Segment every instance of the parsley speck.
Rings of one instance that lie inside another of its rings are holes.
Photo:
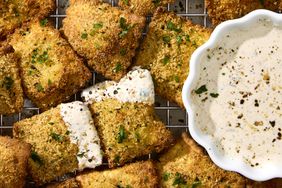
[[[217,93],[210,93],[210,96],[214,98],[216,98],[220,95]]]
[[[40,20],[40,25],[41,27],[45,27],[47,25],[48,21],[48,19],[46,18],[42,20]]]
[[[206,87],[206,85],[202,85],[202,86],[195,90],[196,95],[197,94],[201,94],[204,93],[208,91]]]

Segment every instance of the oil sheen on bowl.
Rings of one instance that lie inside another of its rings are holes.
[[[209,41],[194,52],[190,62],[190,73],[188,78],[185,83],[183,90],[183,100],[189,116],[189,129],[192,136],[195,140],[207,150],[214,163],[224,169],[238,172],[247,177],[254,180],[262,181],[277,177],[282,177],[282,15],[277,13],[265,10],[256,10],[242,18],[225,22],[218,26],[213,32]]]

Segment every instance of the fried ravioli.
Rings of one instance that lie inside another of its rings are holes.
[[[89,66],[90,67],[107,78],[115,80],[119,80],[127,72],[127,68],[131,65],[131,61],[139,44],[138,42],[142,34],[142,31],[145,24],[145,18],[140,16],[134,15],[105,3],[101,3],[97,0],[77,0],[72,2],[70,6],[67,10],[67,16],[63,21],[63,32],[74,49],[80,55],[86,58]]]
[[[58,177],[70,172],[77,170],[82,170],[85,168],[94,168],[102,163],[102,156],[100,148],[100,140],[98,136],[92,120],[91,114],[87,107],[81,102],[76,101],[71,103],[62,104],[43,113],[32,117],[31,118],[22,120],[14,124],[13,134],[15,138],[17,138],[31,144],[32,148],[31,156],[29,160],[29,167],[32,178],[38,186],[51,181]]]
[[[209,17],[211,20],[213,25],[215,26],[222,22],[227,20],[239,18],[254,10],[263,8],[268,9],[274,11],[278,11],[279,7],[280,0],[205,0],[205,5],[207,9]]]
[[[158,187],[158,179],[156,170],[154,164],[150,161],[142,161],[140,162],[132,163],[122,167],[112,170],[97,171],[89,172],[79,175],[75,178],[70,179],[64,182],[48,186],[48,188],[77,188],[75,187],[84,188],[142,188],[154,188]]]
[[[18,27],[19,27],[25,22],[35,19],[41,19],[47,16],[51,11],[55,9],[55,0],[11,0],[5,1],[7,0],[1,0],[0,3],[0,40],[5,38],[8,34],[10,34]]]
[[[154,89],[152,79],[148,70],[136,68],[129,72],[125,77],[121,79],[119,83],[113,82],[105,82],[98,84],[83,91],[82,98],[88,103],[94,119],[95,125],[101,138],[101,142],[110,168],[117,166],[121,166],[135,158],[148,154],[154,151],[159,152],[170,145],[173,139],[170,131],[166,129],[164,124],[159,120],[155,113],[153,105],[154,103]]]
[[[169,13],[159,8],[154,16],[152,21],[149,26],[149,30],[136,59],[136,65],[140,66],[143,68],[150,70],[152,76],[155,84],[156,93],[161,96],[170,101],[177,103],[179,106],[184,107],[181,96],[182,88],[189,72],[189,61],[192,54],[196,48],[208,40],[210,34],[210,30],[193,24],[189,21],[179,17],[172,13]]]
[[[18,67],[18,58],[13,52],[13,50],[11,46],[7,46],[6,44],[0,44],[1,45],[0,50],[0,114],[6,114],[4,115],[20,112],[23,106],[23,91],[22,91],[20,75]]]
[[[158,172],[161,179],[161,187],[165,188],[168,187],[183,187],[187,186],[196,187],[234,187],[239,188],[250,187],[248,188],[255,187],[263,188],[272,187],[282,187],[282,179],[275,179],[265,182],[255,182],[247,179],[237,173],[229,171],[226,171],[216,166],[210,159],[208,155],[204,152],[203,148],[199,147],[194,140],[187,135],[187,133],[182,133],[182,139],[179,139],[175,145],[166,153],[160,156],[159,161],[157,165]]]
[[[153,14],[157,8],[157,7],[164,6],[170,3],[172,3],[176,0],[142,0],[142,2],[139,1],[141,0],[120,0],[119,2],[119,6],[125,9],[127,9],[136,14],[140,15],[145,16],[149,14]]]
[[[7,188],[19,188],[24,187],[25,183],[25,179],[28,173],[27,172],[27,163],[30,153],[30,145],[26,143],[7,137],[0,137],[0,180],[1,184],[0,187]]]
[[[146,188],[153,188],[157,187],[158,180],[156,170],[152,162],[150,161],[143,162],[139,162],[130,164],[123,167],[112,170],[107,170],[100,172],[92,172],[77,176],[76,179],[80,184],[82,188],[93,188],[91,187],[100,188],[110,188],[123,187]]]
[[[29,25],[18,30],[9,38],[11,44],[15,50],[15,51],[21,58],[20,64],[21,76],[23,80],[23,88],[25,93],[37,106],[43,110],[47,110],[49,108],[57,105],[67,100],[81,88],[82,88],[91,77],[91,73],[83,63],[82,59],[77,56],[66,40],[61,37],[59,31],[50,26],[47,20],[45,19],[38,22],[34,22]]]

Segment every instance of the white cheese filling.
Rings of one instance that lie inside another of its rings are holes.
[[[100,144],[100,140],[98,136],[97,132],[94,126],[93,120],[90,112],[86,105],[78,101],[64,104],[60,104],[60,112],[63,119],[68,129],[71,142],[72,143],[77,145],[79,150],[77,154],[78,165],[79,170],[83,170],[85,168],[94,168],[102,164],[102,154]]]
[[[106,81],[95,85],[84,90],[81,95],[84,101],[89,104],[94,101],[101,101],[105,99],[112,98],[116,99],[122,102],[138,102],[150,104],[154,104],[155,98],[154,86],[150,72],[148,70],[142,69],[139,67],[134,67],[132,71],[128,72],[128,74],[124,77],[118,83],[113,81]]]

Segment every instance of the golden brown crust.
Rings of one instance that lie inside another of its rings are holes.
[[[7,35],[12,33],[16,28],[21,26],[24,22],[27,22],[34,19],[41,19],[45,17],[49,14],[55,9],[55,0],[10,0],[8,1],[0,1],[0,8],[1,6],[0,15],[0,40],[5,38]]]
[[[0,180],[1,184],[0,187],[11,188],[16,188],[14,187],[20,188],[24,186],[25,184],[25,179],[27,175],[27,163],[30,153],[30,145],[28,144],[15,139],[12,139],[8,137],[0,137]]]
[[[0,43],[1,47],[0,48],[0,114],[6,114],[4,115],[20,112],[23,106],[23,93],[21,85],[21,81],[19,72],[18,63],[19,59],[13,52],[13,50],[11,46],[7,46],[6,44],[2,43]]]
[[[205,5],[207,9],[209,17],[211,20],[214,26],[215,26],[222,22],[227,20],[239,18],[254,10],[262,8],[268,9],[273,11],[277,11],[279,8],[279,4],[281,0],[229,0],[205,0]]]
[[[105,3],[101,3],[96,0],[87,1],[83,0],[77,0],[72,2],[70,7],[67,10],[67,16],[63,21],[63,26],[64,34],[72,46],[78,53],[80,55],[86,58],[90,67],[107,78],[118,80],[127,72],[127,68],[131,65],[131,60],[135,54],[135,50],[138,46],[138,40],[140,39],[145,22],[145,18],[132,14],[130,14],[117,8]]]
[[[140,103],[122,103],[114,99],[107,99],[100,102],[96,102],[89,106],[92,112],[95,124],[99,133],[102,145],[110,167],[113,167],[123,165],[133,159],[150,153],[154,151],[159,152],[170,145],[173,139],[170,131],[166,129],[164,124],[156,117],[153,106]]]
[[[44,110],[57,105],[67,100],[81,88],[85,86],[86,82],[90,79],[91,73],[83,63],[82,59],[77,56],[65,39],[60,36],[60,33],[44,20],[44,21],[38,21],[30,23],[30,25],[17,30],[10,38],[10,44],[14,47],[15,51],[21,58],[20,64],[21,76],[23,80],[23,86],[25,94],[39,107]]]
[[[81,185],[82,188],[112,188],[121,187],[144,188],[153,188],[158,187],[158,179],[156,169],[151,161],[147,161],[143,162],[139,162],[130,164],[123,167],[112,170],[107,170],[100,172],[92,172],[77,176],[76,179]]]
[[[141,0],[120,0],[119,2],[119,6],[132,12],[135,14],[143,16],[145,16],[149,14],[153,14],[157,8],[161,6],[165,6],[170,3],[174,3],[175,0],[142,0],[142,2],[139,1]]]
[[[64,175],[65,173],[72,172],[78,168],[78,164],[76,156],[78,149],[77,145],[71,143],[68,134],[69,134],[66,126],[60,114],[60,108],[56,107],[49,110],[39,115],[34,116],[28,119],[22,120],[14,124],[13,131],[14,137],[24,141],[32,145],[32,149],[31,156],[29,159],[29,168],[33,181],[35,181],[37,185],[41,185],[45,183],[49,182],[53,180],[57,177]]]
[[[191,185],[205,187],[230,187],[241,188],[246,187],[250,188],[255,187],[263,188],[274,187],[282,187],[282,179],[274,179],[269,181],[263,182],[256,182],[249,180],[238,174],[234,172],[224,170],[216,166],[210,159],[203,148],[200,147],[187,133],[183,133],[182,138],[178,140],[176,144],[166,153],[161,156],[157,165],[159,176],[161,179],[161,185],[163,188],[167,187],[171,187],[172,185],[182,187],[180,186]]]
[[[162,9],[159,9],[154,16],[152,21],[149,26],[149,31],[141,47],[136,59],[136,65],[142,66],[144,68],[150,70],[152,76],[155,84],[156,93],[170,101],[177,103],[179,106],[184,107],[181,95],[183,86],[189,72],[189,61],[192,54],[196,48],[208,40],[211,31],[198,25],[192,24],[192,22],[177,16],[173,13],[169,13]]]
[[[76,178],[73,178],[69,179],[65,181],[58,183],[51,184],[46,187],[47,188],[80,188],[80,187],[79,183],[74,179]]]

